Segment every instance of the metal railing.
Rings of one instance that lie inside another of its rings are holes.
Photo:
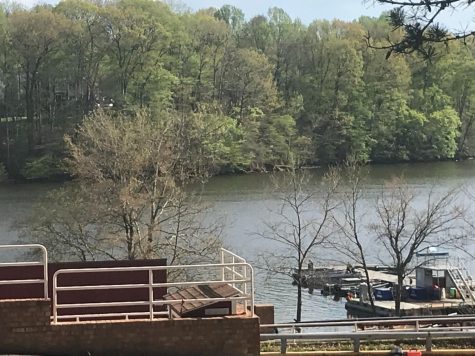
[[[227,250],[223,250],[221,256],[222,260],[230,259],[235,262],[223,262],[215,264],[207,264],[164,266],[127,267],[68,269],[58,270],[53,277],[53,323],[58,323],[62,320],[74,321],[79,322],[85,319],[95,319],[117,317],[126,319],[140,317],[153,320],[157,317],[173,317],[170,308],[174,303],[178,305],[189,302],[220,302],[227,301],[244,304],[246,314],[249,306],[252,315],[254,315],[254,279],[252,266],[240,257]],[[148,299],[140,301],[118,302],[62,303],[58,303],[58,295],[62,292],[105,290],[125,290],[128,289],[148,289]],[[57,283],[60,275],[90,273],[96,273],[105,274],[113,272],[148,272],[148,283],[113,284],[69,286],[62,286]],[[238,295],[231,297],[209,297],[197,299],[184,299],[173,300],[155,299],[155,288],[179,288],[208,285],[218,285],[226,283],[236,288]],[[154,282],[154,271],[161,271],[170,272],[179,270],[184,271],[188,270],[198,272],[215,274],[217,278],[198,281],[166,282]],[[141,307],[148,307],[148,312],[95,313],[59,315],[59,310],[67,310],[83,308],[132,307]],[[168,311],[156,311],[156,307],[164,307]]]
[[[473,305],[475,304],[475,298],[473,290],[471,288],[471,277],[466,267],[459,261],[457,265],[447,264],[447,271],[462,299],[465,303],[469,303]]]
[[[221,272],[221,280],[224,281],[228,280],[230,277],[230,285],[239,291],[241,294],[246,295],[248,294],[249,290],[251,290],[253,295],[255,289],[254,284],[254,280],[253,278],[248,282],[243,283],[242,280],[248,280],[248,271],[250,266],[245,259],[226,249],[222,248],[221,251],[221,263],[223,266]],[[247,299],[244,302],[245,311],[249,308],[254,313],[254,301],[253,298],[250,306]],[[253,270],[251,266],[250,271],[253,275]],[[232,263],[231,267],[226,264]],[[239,266],[238,263],[243,265]]]
[[[307,323],[269,324],[259,326],[264,330],[271,329],[279,333],[261,333],[261,341],[275,341],[280,343],[280,352],[285,355],[289,341],[304,342],[324,342],[351,341],[355,352],[359,352],[362,341],[393,341],[405,339],[410,340],[425,340],[427,352],[432,349],[432,341],[436,339],[452,338],[456,339],[471,338],[475,337],[475,315],[467,316],[451,316],[408,318],[388,318],[380,319],[348,320],[323,321]],[[327,328],[330,327],[345,327],[346,330],[335,332],[324,331],[320,332],[296,333],[306,328]],[[389,329],[381,330],[381,328],[392,328],[399,327],[398,329]],[[370,330],[367,328],[379,328]],[[352,331],[347,329],[351,327]]]
[[[41,261],[37,261],[29,262],[26,261],[22,262],[6,262],[0,263],[0,267],[23,267],[42,266],[43,272],[43,278],[29,279],[7,280],[0,280],[0,285],[13,285],[36,284],[43,284],[43,298],[48,300],[48,254],[46,249],[43,245],[37,244],[27,244],[23,245],[0,245],[0,251],[7,251],[11,250],[19,252],[35,250],[39,250],[41,253]]]

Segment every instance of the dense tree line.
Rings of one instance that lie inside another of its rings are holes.
[[[85,115],[98,108],[131,112],[143,109],[162,116],[190,118],[181,132],[190,133],[190,146],[198,126],[201,140],[215,171],[251,171],[302,164],[330,163],[344,160],[349,156],[377,162],[450,159],[470,156],[473,152],[473,121],[475,113],[475,45],[454,41],[432,44],[436,50],[428,61],[416,52],[405,56],[395,53],[387,58],[387,52],[376,48],[405,41],[405,29],[394,30],[387,17],[375,18],[363,17],[353,23],[317,20],[307,26],[292,18],[279,8],[271,8],[266,16],[258,16],[246,21],[242,11],[232,6],[204,9],[195,13],[173,11],[164,3],[145,0],[122,0],[102,3],[79,0],[65,0],[54,6],[38,6],[29,10],[4,5],[0,7],[0,158],[10,175],[36,178],[63,172],[64,133],[73,133]],[[368,47],[368,33],[372,43]]]

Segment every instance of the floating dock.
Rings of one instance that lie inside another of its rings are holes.
[[[460,300],[442,300],[441,301],[415,302],[417,301],[406,302],[402,301],[400,306],[401,312],[401,316],[415,316],[438,315],[447,315],[455,313],[460,313],[464,303]],[[371,305],[369,301],[362,301],[358,298],[354,298],[345,304],[345,308],[350,316],[357,317],[371,316],[384,317],[391,317],[396,316],[395,309],[395,301],[382,301],[378,300],[374,301],[375,311],[373,312]]]
[[[475,282],[461,259],[450,257],[448,252],[440,252],[433,246],[416,253],[416,261],[413,274],[405,277],[402,284],[400,309],[399,316],[420,316],[462,314],[475,314]],[[360,266],[336,266],[314,267],[310,260],[307,269],[303,270],[300,274],[294,273],[294,281],[300,280],[303,286],[311,289],[322,289],[322,295],[333,295],[336,300],[344,296],[347,300],[345,307],[350,316],[363,317],[391,317],[396,316],[395,297],[394,292],[398,286],[398,278],[392,267],[375,265],[367,266],[369,284],[366,278],[365,270]],[[374,309],[369,300],[369,295],[373,295]]]

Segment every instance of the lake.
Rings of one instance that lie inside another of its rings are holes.
[[[257,263],[260,254],[282,248],[276,242],[260,238],[255,233],[265,231],[265,222],[273,219],[272,212],[280,207],[280,202],[273,191],[270,176],[263,174],[251,174],[235,176],[221,176],[211,179],[206,185],[194,188],[202,192],[203,200],[209,204],[213,217],[225,220],[223,235],[224,245],[252,262]],[[441,191],[455,187],[475,185],[475,161],[463,162],[449,162],[410,164],[378,165],[369,167],[369,175],[364,186],[365,194],[362,204],[366,211],[366,217],[370,222],[374,216],[374,202],[384,183],[393,177],[403,175],[411,187],[415,189],[422,205],[430,190]],[[28,215],[34,201],[40,198],[59,184],[34,184],[12,184],[0,185],[0,229],[1,243],[12,243],[17,241],[18,234],[15,228],[15,222]],[[292,286],[290,278],[281,276],[269,276],[263,272],[257,276],[256,290],[256,298],[258,302],[274,304],[276,309],[276,320],[280,322],[292,321],[295,316],[296,287]],[[303,295],[303,320],[337,319],[347,317],[343,301],[336,302],[321,296],[318,290],[312,295],[305,291]],[[313,259],[315,264],[323,263],[324,257],[333,257],[331,251],[320,251]],[[311,172],[317,180],[322,174],[323,170],[317,169]],[[468,206],[473,202],[466,196],[464,203]],[[473,262],[469,260],[469,265],[473,273],[474,267]],[[374,262],[378,262],[377,253],[373,256]],[[474,251],[471,246],[468,251]]]

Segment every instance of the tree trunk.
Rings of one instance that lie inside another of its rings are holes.
[[[297,308],[296,317],[295,321],[298,323],[301,322],[302,306],[302,289],[301,276],[299,273],[297,288]]]
[[[33,95],[34,81],[28,69],[26,73],[25,94],[26,113],[27,123],[27,134],[28,152],[32,152],[34,144],[34,108]]]
[[[151,206],[150,217],[149,226],[148,224],[147,231],[147,239],[146,254],[146,258],[152,258],[153,256],[153,243],[155,239],[155,234],[159,234],[159,225],[160,223],[156,213],[156,207],[154,203]]]
[[[122,216],[123,221],[124,225],[125,234],[127,250],[127,259],[130,260],[135,260],[136,256],[135,257],[134,240],[134,227],[126,213],[125,212]]]
[[[395,285],[394,292],[395,308],[395,312],[396,316],[401,316],[401,305],[402,293],[402,289],[403,281],[404,279],[402,275],[398,274],[398,283],[396,287]]]
[[[302,267],[300,264],[297,271],[297,308],[295,322],[299,323],[300,321],[301,323],[302,305]]]
[[[374,314],[376,310],[375,309],[374,298],[372,292],[371,281],[366,263],[364,260],[363,265],[365,276],[366,282],[368,286],[368,296],[373,314]]]

